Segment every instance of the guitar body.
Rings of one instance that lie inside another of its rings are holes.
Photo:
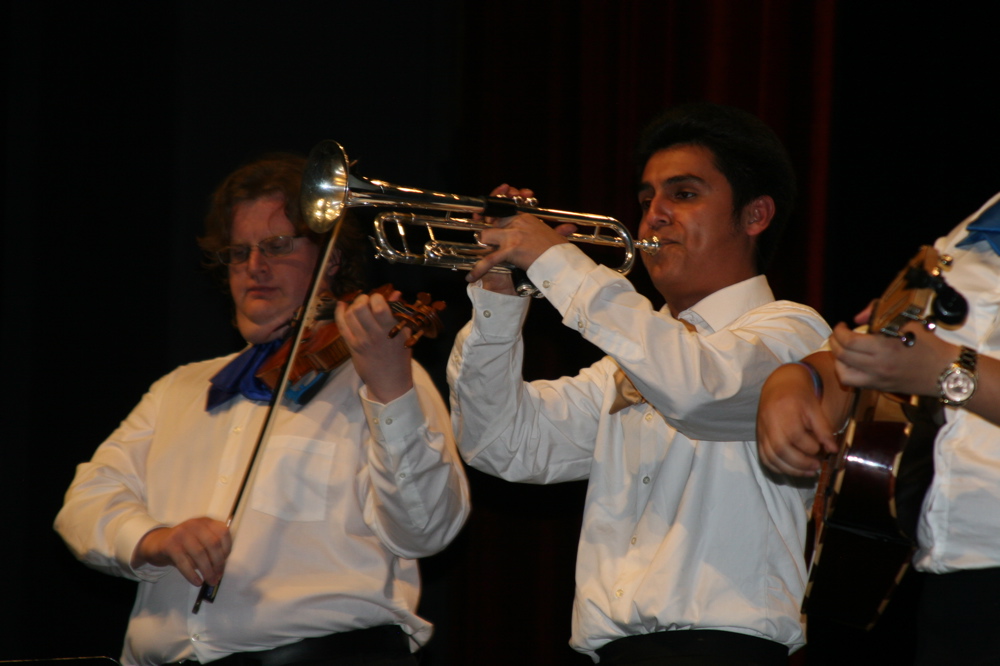
[[[861,391],[858,396],[855,414],[842,438],[840,451],[829,472],[830,478],[821,501],[822,512],[803,609],[807,614],[870,630],[884,610],[893,591],[907,570],[915,547],[916,525],[923,499],[933,477],[933,444],[940,412],[932,406],[875,391]]]
[[[870,630],[888,605],[889,597],[906,572],[916,546],[917,523],[923,499],[933,478],[933,443],[944,414],[938,399],[896,395],[863,389],[856,394],[851,418],[840,439],[840,451],[833,462],[824,465],[814,507],[816,534],[803,613]],[[932,247],[923,247],[874,306],[869,332],[897,337],[906,345],[914,342],[900,331],[907,322],[919,321],[932,331],[934,319],[953,325],[965,320],[964,299],[945,285],[939,273],[949,260],[939,256]]]

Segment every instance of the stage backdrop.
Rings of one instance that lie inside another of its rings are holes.
[[[273,4],[177,1],[115,7],[47,2],[5,3],[6,105],[3,243],[3,346],[8,370],[0,483],[5,532],[0,659],[118,654],[134,585],[93,572],[72,559],[50,526],[75,469],[128,413],[151,382],[177,365],[239,349],[227,299],[200,271],[195,243],[212,187],[238,164],[270,150],[306,152],[320,139],[339,139],[364,176],[463,194],[484,194],[501,181],[533,188],[545,206],[617,216],[633,228],[638,217],[632,147],[643,124],[666,105],[702,99],[741,106],[763,117],[787,143],[800,177],[800,197],[792,227],[771,278],[778,296],[808,302],[833,319],[848,317],[876,293],[920,242],[929,242],[971,211],[997,187],[995,114],[974,102],[979,88],[997,74],[983,17],[872,8],[869,3],[782,0],[471,2],[293,3]],[[425,593],[422,611],[439,627],[424,664],[590,663],[566,648],[583,485],[529,487],[503,483],[472,472],[474,515],[455,545],[423,563]],[[448,333],[416,351],[443,388],[443,368],[454,333],[469,316],[460,274],[378,265],[372,267],[373,280],[391,280],[409,293],[423,288],[448,301]],[[531,378],[571,373],[599,357],[542,301],[534,306],[526,331]],[[640,268],[633,275],[640,290],[656,300]]]

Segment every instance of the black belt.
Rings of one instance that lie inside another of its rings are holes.
[[[348,661],[363,656],[371,658],[404,658],[411,654],[408,635],[397,625],[384,625],[371,628],[338,633],[320,637],[307,638],[300,641],[268,650],[236,653],[211,662],[211,666],[287,666],[307,662],[321,661],[328,664],[336,664],[340,660]],[[174,664],[197,664],[197,661],[185,660]]]
[[[642,659],[662,658],[703,657],[707,660],[701,663],[765,666],[787,666],[788,650],[785,645],[767,639],[727,631],[713,630],[676,630],[629,636],[615,640],[596,650],[602,666],[613,666],[617,664],[626,664]]]

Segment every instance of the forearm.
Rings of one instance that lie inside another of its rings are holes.
[[[457,336],[448,367],[453,426],[463,458],[473,467],[511,481],[549,483],[586,478],[589,470],[601,400],[600,378],[590,369],[583,370],[580,377],[550,381],[524,382],[521,375],[523,353],[519,331],[529,304],[522,298],[501,296],[474,287],[469,290],[474,305],[473,320]]]
[[[837,375],[844,384],[895,393],[940,397],[938,378],[959,358],[961,348],[914,324],[903,329],[915,337],[916,343],[908,347],[900,344],[896,338],[854,332],[840,323],[835,329],[830,342],[835,359]],[[978,388],[963,408],[995,423],[1000,423],[1000,361],[992,357],[980,354],[977,361]]]
[[[799,305],[771,303],[751,310],[714,332],[707,323],[699,329],[662,311],[658,311],[622,277],[593,263],[575,248],[561,245],[542,257],[528,273],[563,316],[563,322],[614,358],[645,398],[676,428],[691,438],[715,441],[746,441],[754,439],[754,420],[760,388],[771,371],[782,363],[800,358],[820,346],[830,331],[814,311]],[[755,284],[742,287],[764,293],[765,287]]]
[[[808,382],[818,394],[824,415],[835,431],[839,431],[851,416],[850,412],[853,402],[854,392],[852,388],[844,385],[838,379],[832,354],[828,351],[820,351],[809,355],[797,364],[790,364],[792,368],[800,364],[805,364],[798,373],[798,381],[802,382],[803,371]],[[775,374],[781,371],[787,371],[786,366],[782,366]]]
[[[363,500],[366,521],[392,551],[402,557],[415,558],[430,555],[444,548],[457,534],[467,517],[470,507],[467,483],[452,437],[446,407],[422,369],[415,377],[416,387],[387,406],[363,400],[364,410],[370,425],[372,441],[368,449],[367,477],[369,482]]]
[[[899,380],[900,388],[905,392],[932,397],[940,397],[939,378],[961,355],[961,346],[946,343],[935,336],[924,334],[913,348],[904,351],[916,351],[903,379]],[[1000,426],[1000,360],[979,353],[976,364],[977,386],[972,396],[961,408],[978,415]],[[916,346],[925,348],[917,352]]]
[[[761,391],[757,420],[757,436],[758,452],[762,463],[774,472],[795,476],[809,476],[817,474],[823,457],[838,450],[835,431],[845,423],[851,403],[852,392],[837,381],[830,352],[818,352],[806,357],[803,361],[785,364],[776,369],[766,381]]]
[[[995,424],[1000,425],[1000,360],[988,356],[980,355],[978,359],[978,385],[975,393],[965,406],[966,409],[990,421]]]
[[[56,518],[54,526],[76,557],[90,566],[108,573],[133,579],[154,579],[159,576],[149,567],[131,566],[136,546],[145,535],[162,524],[149,515],[144,503],[134,490],[135,480],[126,479],[120,471],[101,462],[107,455],[102,455],[95,455],[94,461],[80,465],[75,479],[67,493],[64,504]]]
[[[916,352],[908,363],[903,363],[900,372],[904,373],[903,378],[898,381],[903,392],[934,397],[940,397],[939,378],[961,355],[961,346],[948,343],[933,335],[925,333],[918,338],[918,343],[903,352]],[[1000,360],[979,353],[976,364],[977,384],[976,390],[962,408],[1000,426]]]

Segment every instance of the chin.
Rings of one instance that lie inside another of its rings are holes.
[[[265,343],[268,341],[265,333],[258,329],[251,329],[244,327],[239,327],[241,337],[247,342],[254,345]]]
[[[281,322],[285,322],[289,318],[279,319],[270,319],[263,323],[258,323],[251,320],[237,318],[237,327],[242,337],[248,342],[252,344],[260,344],[268,342],[280,336],[281,332],[284,327]]]

